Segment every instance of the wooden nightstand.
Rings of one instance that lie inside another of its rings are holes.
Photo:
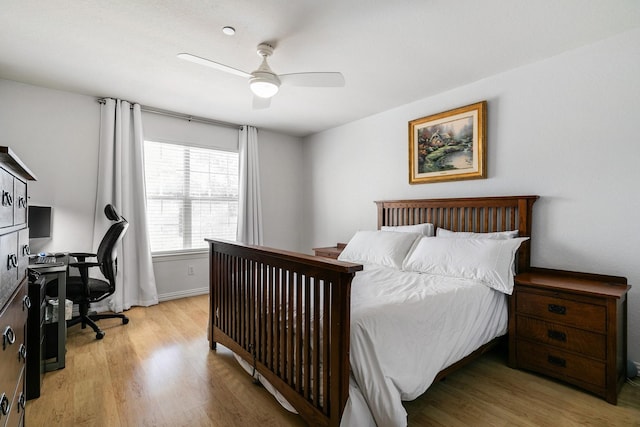
[[[626,295],[631,286],[626,285],[626,278],[534,268],[527,272],[516,276],[514,291],[510,299],[509,328],[509,365],[514,368],[520,368],[537,372],[565,381],[603,397],[609,403],[616,404],[619,390],[626,378],[627,336],[627,302]]]
[[[340,254],[346,246],[346,243],[337,243],[337,245],[333,247],[312,248],[316,256],[319,256],[328,258],[337,259]]]

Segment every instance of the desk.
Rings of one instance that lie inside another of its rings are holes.
[[[68,256],[58,258],[59,263],[54,265],[48,264],[29,264],[29,268],[37,271],[43,275],[57,275],[58,299],[58,305],[57,352],[57,356],[55,361],[46,362],[45,371],[50,371],[65,368],[66,338],[65,302],[66,298],[66,281],[68,262]]]

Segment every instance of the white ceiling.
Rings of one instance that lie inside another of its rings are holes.
[[[640,26],[640,1],[634,0],[232,0],[24,0],[3,2],[0,13],[0,78],[99,97],[117,97],[161,109],[241,124],[249,124],[298,136],[310,134],[402,105],[620,33]],[[267,110],[253,110],[247,81],[239,77],[177,59],[176,54],[186,51],[251,73],[260,63],[255,47],[266,40],[277,47],[269,63],[276,73],[315,71],[341,71],[346,79],[345,88],[300,88],[283,86]],[[220,31],[225,24],[238,30],[231,38]]]

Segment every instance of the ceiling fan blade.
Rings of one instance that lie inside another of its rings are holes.
[[[265,109],[270,107],[270,104],[271,98],[264,98],[253,95],[253,109]]]
[[[342,74],[338,72],[306,72],[304,73],[295,73],[278,75],[282,83],[288,85],[308,87],[343,87],[345,84],[345,80]]]
[[[252,74],[234,68],[229,66],[212,61],[211,60],[194,55],[186,53],[181,53],[177,55],[178,58],[198,64],[202,65],[235,75],[246,78],[250,78]]]

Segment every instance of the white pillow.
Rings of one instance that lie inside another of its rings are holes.
[[[457,232],[445,229],[437,228],[436,236],[440,237],[449,238],[462,238],[485,239],[494,239],[498,240],[503,239],[509,239],[518,237],[519,230],[506,231],[498,232],[485,232],[481,233],[473,232]],[[512,268],[512,274],[515,275],[516,274],[515,263],[513,263]]]
[[[338,260],[368,264],[373,264],[401,269],[403,261],[416,240],[423,235],[416,233],[404,233],[388,231],[358,231],[352,238],[338,257]]]
[[[380,230],[385,231],[410,232],[419,233],[424,235],[430,237],[434,236],[434,225],[431,223],[424,223],[420,224],[401,226],[382,226]]]
[[[494,289],[509,295],[513,292],[513,266],[516,252],[522,242],[528,240],[528,237],[498,240],[490,239],[455,239],[434,237],[436,238],[423,238],[418,241],[404,262],[403,270],[477,280]]]
[[[436,237],[457,238],[487,239],[509,239],[518,237],[519,230],[496,232],[477,233],[475,232],[457,232],[441,228],[436,229]]]

